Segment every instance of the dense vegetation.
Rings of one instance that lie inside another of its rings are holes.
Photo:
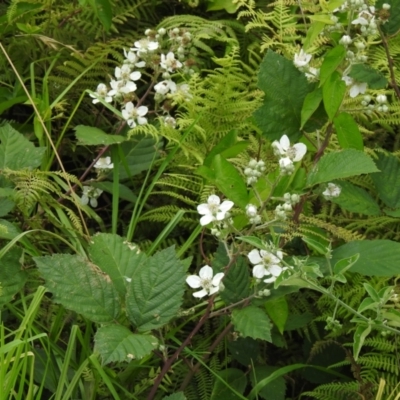
[[[334,0],[330,1],[264,0],[8,0],[0,6],[0,399],[122,399],[219,400],[230,399],[361,399],[394,400],[400,398],[398,341],[400,324],[398,277],[400,273],[400,129],[400,0]]]

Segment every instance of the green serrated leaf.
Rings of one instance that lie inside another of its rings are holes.
[[[358,253],[356,254],[351,256],[340,260],[335,263],[333,270],[335,274],[343,274],[353,266],[358,260],[360,255]]]
[[[208,11],[214,11],[221,10],[225,9],[228,13],[233,14],[236,10],[238,6],[237,5],[233,0],[212,0],[214,1],[208,3],[207,10]]]
[[[307,51],[313,43],[314,41],[324,29],[326,25],[324,22],[313,22],[309,27],[307,31],[307,34],[303,44],[303,48],[306,52]]]
[[[248,202],[248,195],[246,186],[242,176],[239,173],[233,165],[219,155],[215,155],[212,165],[215,173],[215,184],[220,191],[230,200],[234,202],[235,205],[240,207],[244,209]]]
[[[350,269],[351,272],[355,272],[369,276],[396,276],[400,274],[400,243],[388,240],[380,240],[366,240],[349,242],[335,249],[332,254],[332,263],[335,263],[341,259],[350,257],[357,253],[361,254],[359,258]]]
[[[120,180],[136,175],[150,168],[154,160],[158,159],[158,150],[162,143],[156,141],[153,137],[135,135],[129,141],[125,142],[120,145],[121,149],[125,156],[125,160],[121,161],[119,166],[120,176]],[[127,170],[126,170],[124,161],[126,161]]]
[[[343,209],[347,210],[351,212],[358,213],[366,215],[376,216],[381,214],[380,208],[378,204],[366,190],[356,186],[346,181],[333,182],[341,188],[341,191],[339,196],[331,199],[332,202],[339,205]]]
[[[138,254],[137,250],[131,250],[125,240],[119,236],[114,234],[110,234],[100,233],[100,234],[93,236],[89,249],[89,255],[93,263],[94,263],[104,272],[110,277],[120,296],[124,297],[126,293],[126,288],[127,278],[131,279],[135,277],[135,271],[147,257],[143,252]]]
[[[338,72],[334,72],[326,79],[322,88],[324,107],[327,113],[330,120],[332,121],[336,115],[344,98],[346,91],[346,85],[341,76]]]
[[[14,208],[15,204],[13,201],[7,198],[0,197],[0,217],[2,217],[6,215]]]
[[[210,398],[210,400],[232,400],[243,399],[243,397],[240,397],[233,392],[231,388],[242,395],[247,385],[247,379],[245,374],[241,370],[234,368],[228,368],[218,372],[218,376],[223,380],[223,383],[220,379],[216,379]]]
[[[163,397],[162,400],[187,400],[187,398],[184,394],[183,392],[176,392],[178,393],[174,393],[168,396]]]
[[[381,299],[377,292],[373,286],[367,283],[363,283],[363,285],[365,289],[371,298],[374,301],[379,303]]]
[[[364,150],[363,139],[357,124],[351,115],[347,113],[343,112],[336,116],[333,120],[335,128],[339,143],[342,148],[353,148],[359,150]]]
[[[14,170],[18,170],[26,168],[37,168],[41,163],[44,153],[46,149],[43,147],[36,147],[20,133],[14,129],[8,124],[0,127],[0,170],[7,168]]]
[[[301,112],[301,126],[300,128],[302,129],[306,123],[318,108],[322,100],[322,88],[318,88],[312,92],[308,93],[304,101]]]
[[[356,329],[353,340],[354,341],[353,346],[353,352],[354,360],[357,361],[358,359],[359,354],[367,336],[368,336],[371,331],[371,325],[358,325]]]
[[[359,82],[367,83],[370,89],[382,89],[386,87],[388,83],[387,79],[379,72],[369,66],[365,64],[357,64],[352,66],[350,73],[348,75],[355,80]]]
[[[279,376],[271,382],[262,387],[258,392],[258,396],[266,400],[285,400],[286,386],[286,382],[284,376]],[[252,374],[250,374],[251,383],[254,388],[257,384],[257,383],[276,372],[280,368],[264,365],[260,366],[255,366]]]
[[[103,365],[115,362],[129,362],[136,359],[139,360],[152,352],[152,350],[158,346],[158,341],[153,335],[134,334],[127,328],[123,326],[115,324],[99,327],[94,337],[95,345],[95,351],[98,351],[101,357]]]
[[[306,185],[311,186],[319,183],[330,182],[334,180],[368,173],[379,172],[373,161],[369,156],[359,150],[351,149],[345,149],[341,151],[329,153],[323,156],[309,174]]]
[[[238,236],[237,239],[245,242],[250,244],[255,247],[261,249],[265,249],[265,245],[264,242],[257,237],[251,236]]]
[[[332,49],[327,53],[323,59],[323,62],[320,69],[320,88],[324,85],[327,79],[333,74],[344,59],[346,55],[346,49],[343,45],[338,45]]]
[[[268,315],[276,326],[281,334],[283,334],[285,326],[289,313],[289,309],[288,304],[284,296],[269,300],[265,303],[265,307]]]
[[[175,249],[171,247],[157,253],[153,256],[148,258],[136,269],[135,274],[128,286],[128,291],[126,299],[127,314],[131,321],[137,328],[141,332],[147,331],[158,328],[164,325],[172,318],[173,318],[181,305],[184,291],[185,277],[185,271],[184,267],[176,255]]]
[[[226,274],[223,281],[224,290],[219,293],[223,301],[228,304],[232,304],[244,299],[250,295],[249,281],[250,275],[249,277],[248,265],[243,257],[239,257]]]
[[[95,7],[96,13],[106,32],[110,30],[112,23],[112,16],[113,18],[111,4],[109,0],[94,0]]]
[[[258,76],[258,87],[265,92],[264,103],[254,114],[255,119],[263,134],[270,140],[279,140],[285,133],[291,140],[295,140],[300,137],[301,115],[302,108],[306,95],[313,90],[314,85],[309,84],[305,75],[294,66],[293,62],[280,55],[269,50],[261,64]]]
[[[76,137],[78,141],[78,144],[83,145],[110,145],[123,142],[128,140],[125,136],[115,135],[108,134],[98,128],[89,126],[79,125],[75,127]]]
[[[119,184],[119,190],[118,188],[119,198],[134,203],[137,201],[137,197],[131,189],[127,186],[123,184]],[[113,182],[106,181],[102,181],[100,182],[91,182],[90,185],[94,187],[98,188],[108,193],[113,194],[114,190],[113,189]]]
[[[380,198],[388,207],[395,208],[400,208],[400,162],[394,155],[387,153],[379,153],[376,162],[377,167],[381,171],[370,175]]]
[[[1,258],[0,275],[0,308],[4,305],[10,302],[14,297],[23,287],[26,281],[27,277],[26,272],[22,270],[21,266],[20,259],[22,252],[19,248],[12,248]]]
[[[270,321],[266,313],[259,308],[254,306],[249,306],[242,309],[237,309],[233,310],[232,315],[232,321],[234,325],[237,332],[239,332],[242,337],[250,337],[254,339],[260,339],[265,340],[271,342],[271,326]]]
[[[97,266],[80,256],[64,254],[56,254],[52,256],[34,257],[34,261],[38,267],[39,271],[46,281],[46,286],[53,295],[54,301],[61,304],[67,308],[81,314],[92,321],[99,323],[110,323],[116,319],[120,312],[120,304],[118,298],[118,294],[109,276],[103,273]]]

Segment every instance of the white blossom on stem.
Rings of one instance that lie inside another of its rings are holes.
[[[102,83],[101,83],[97,86],[95,94],[90,94],[90,96],[95,100],[92,100],[93,104],[95,104],[99,103],[99,98],[104,99],[104,101],[108,103],[112,102],[112,98],[108,93],[108,89],[106,85]]]
[[[232,208],[234,204],[232,201],[226,200],[221,203],[220,198],[216,195],[210,195],[206,203],[201,204],[197,206],[197,210],[200,215],[203,215],[200,220],[200,224],[203,226],[207,225],[213,221],[220,221],[225,219],[227,212]]]
[[[214,277],[213,271],[211,267],[206,265],[201,268],[199,272],[199,276],[195,275],[191,275],[186,278],[187,284],[192,288],[197,289],[201,287],[202,288],[199,292],[194,292],[193,295],[195,297],[201,298],[207,295],[211,295],[219,291],[221,281],[224,276],[224,273],[217,273]]]
[[[147,118],[143,117],[148,113],[148,108],[145,106],[140,106],[136,108],[133,104],[132,102],[129,102],[125,104],[125,108],[122,110],[122,114],[123,118],[127,121],[128,125],[132,128],[138,125],[143,125],[147,123]]]
[[[112,169],[113,167],[113,162],[112,164],[111,159],[108,155],[107,157],[103,157],[99,158],[95,164],[94,163],[94,168],[99,169]]]
[[[161,54],[161,57],[160,66],[164,69],[171,73],[175,71],[175,69],[180,68],[182,67],[182,63],[179,60],[175,59],[175,56],[173,52],[168,52],[167,55]]]
[[[97,207],[98,203],[97,198],[101,195],[103,191],[101,189],[92,187],[90,186],[83,186],[82,191],[82,196],[80,200],[82,205],[85,205],[90,204],[93,208]]]
[[[303,51],[305,50],[301,49],[300,52],[295,54],[294,59],[294,64],[297,68],[301,68],[307,66],[309,63],[312,57],[313,56],[309,54]]]
[[[271,278],[267,278],[264,282],[269,283],[274,282],[281,273],[283,271],[283,267],[280,265],[284,254],[280,251],[276,251],[276,255],[266,250],[253,249],[248,255],[250,262],[254,265],[253,270],[253,276],[257,278],[261,279],[265,276],[273,275]]]

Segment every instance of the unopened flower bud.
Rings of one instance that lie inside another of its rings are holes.
[[[380,104],[383,104],[387,102],[387,98],[386,95],[381,94],[376,97],[376,101]]]

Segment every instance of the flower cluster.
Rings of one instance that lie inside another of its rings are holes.
[[[270,283],[274,282],[281,272],[287,268],[281,266],[283,258],[283,254],[280,250],[270,251],[264,250],[254,249],[249,252],[247,256],[250,262],[254,265],[253,270],[253,275],[255,278],[262,279],[266,276],[271,276],[263,281],[266,283]]]
[[[296,204],[300,201],[300,196],[296,194],[285,193],[283,197],[284,203],[277,206],[275,210],[275,217],[279,220],[286,220],[287,216],[287,213],[292,211],[292,206]]]
[[[131,128],[141,125],[147,124],[148,107],[141,104],[144,99],[140,99],[136,93],[138,88],[137,84],[152,69],[154,77],[151,82],[157,82],[160,77],[162,79],[154,85],[156,106],[166,99],[172,98],[178,101],[191,99],[187,83],[179,84],[172,79],[173,74],[191,74],[195,72],[189,67],[194,63],[188,58],[191,46],[191,33],[183,29],[175,28],[169,31],[162,28],[157,31],[149,29],[145,31],[146,37],[134,42],[133,46],[128,50],[124,49],[124,62],[115,68],[114,75],[109,84],[100,83],[95,92],[89,95],[93,98],[93,103],[97,104],[101,100],[107,103],[114,102],[120,104],[123,118]],[[176,125],[175,119],[168,114],[172,105],[168,103],[168,107],[160,108],[169,115],[163,119],[165,123],[172,127]],[[162,52],[165,47],[168,51]]]
[[[262,220],[261,217],[258,213],[257,207],[256,206],[252,204],[248,204],[245,209],[247,217],[249,218],[250,223],[255,224],[260,224]]]
[[[279,141],[275,140],[272,144],[274,154],[280,157],[279,163],[282,175],[290,175],[294,171],[294,167],[293,163],[296,162],[301,161],[307,151],[306,145],[302,143],[298,143],[291,146],[290,141],[287,135],[283,135]]]
[[[262,175],[265,170],[265,165],[264,161],[260,160],[258,161],[254,159],[251,159],[248,164],[246,168],[244,170],[244,174],[246,175],[247,179],[247,185],[251,185],[257,182],[258,178]]]

